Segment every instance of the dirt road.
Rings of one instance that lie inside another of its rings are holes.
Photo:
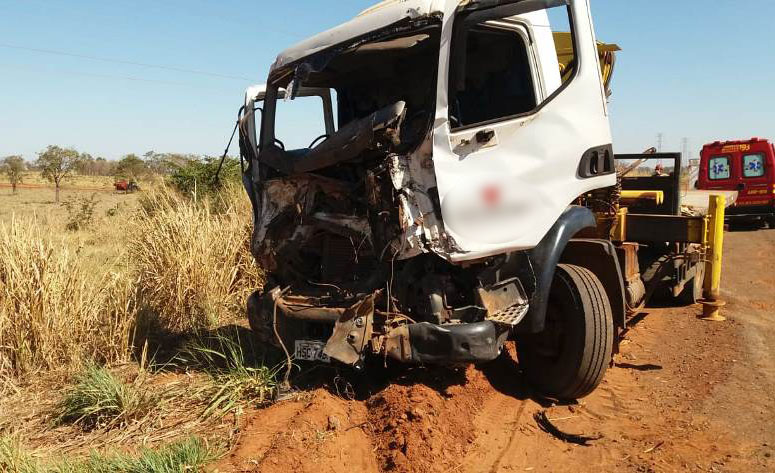
[[[379,369],[370,371],[364,380],[346,380],[327,373],[322,378],[326,381],[307,392],[303,400],[282,402],[268,409],[244,413],[244,426],[230,454],[215,466],[218,471],[305,472],[487,472],[546,471],[775,471],[775,321],[775,230],[727,234],[724,275],[727,322],[715,323],[698,320],[699,307],[649,309],[628,333],[604,382],[595,393],[573,405],[554,405],[535,396],[521,378],[513,351],[490,365],[465,369]],[[590,437],[587,447],[565,442],[539,428],[535,416],[542,413],[561,431]]]

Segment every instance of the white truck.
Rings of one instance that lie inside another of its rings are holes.
[[[618,244],[614,239],[619,190],[607,110],[607,74],[613,66],[613,56],[597,47],[588,0],[390,0],[378,4],[347,23],[302,42],[278,55],[265,85],[248,89],[240,116],[240,148],[244,166],[243,183],[253,205],[252,253],[268,275],[266,286],[248,299],[250,325],[302,360],[336,361],[362,370],[368,354],[413,363],[475,363],[496,359],[509,337],[516,339],[520,366],[540,390],[558,398],[581,398],[601,382],[629,310],[643,302],[646,291],[638,266],[637,244]],[[295,121],[283,121],[286,108],[304,102],[307,106]],[[677,283],[682,289],[693,272]]]

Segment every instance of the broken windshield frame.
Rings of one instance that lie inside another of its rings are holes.
[[[296,88],[300,84],[305,87],[327,88],[336,92],[337,100],[336,108],[337,114],[336,121],[340,129],[350,123],[405,98],[393,90],[393,97],[370,96],[362,89],[354,99],[351,95],[352,89],[389,76],[405,80],[407,75],[393,71],[380,74],[363,75],[361,70],[373,65],[362,65],[363,61],[354,60],[353,53],[365,57],[395,60],[397,54],[418,51],[425,60],[422,65],[429,65],[423,76],[429,82],[428,89],[421,97],[428,102],[420,104],[417,95],[406,101],[410,104],[408,119],[415,119],[421,112],[428,113],[428,128],[435,105],[434,101],[441,35],[441,17],[431,16],[415,21],[402,21],[342,44],[301,59],[281,69],[272,72],[266,94],[264,121],[262,128],[262,149],[273,144],[277,134],[277,99],[281,98],[283,88]],[[364,98],[371,98],[376,103],[370,104],[359,103],[360,108],[353,109],[354,101]],[[373,85],[372,89],[382,92],[385,88]],[[339,67],[331,70],[332,63],[336,63]],[[394,89],[402,84],[392,84]],[[407,58],[417,57],[410,54]],[[362,77],[361,84],[357,81]]]
[[[257,134],[260,129],[261,133],[259,149],[264,149],[269,140],[265,141],[265,137],[271,137],[271,142],[274,143],[276,139],[275,132],[277,109],[277,101],[286,99],[287,92],[285,88],[268,86],[265,93],[257,95],[256,101],[263,100],[264,105],[261,115],[262,121],[260,128],[256,126]],[[322,100],[325,134],[330,136],[336,131],[333,113],[333,106],[330,88],[297,87],[296,94],[296,98],[314,97],[318,97]],[[267,134],[270,125],[271,134]],[[294,100],[292,97],[286,100]]]

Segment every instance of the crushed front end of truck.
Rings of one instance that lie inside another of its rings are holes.
[[[559,265],[567,243],[581,231],[597,226],[591,209],[573,204],[580,195],[615,184],[604,84],[586,0],[536,2],[521,0],[472,2],[411,0],[385,3],[346,24],[305,41],[277,56],[266,85],[248,89],[239,122],[244,185],[253,206],[252,253],[268,277],[264,288],[248,298],[248,315],[253,331],[301,360],[335,361],[358,369],[369,354],[410,363],[477,363],[496,359],[510,336],[522,336],[520,361],[535,379],[550,371],[544,390],[566,398],[585,396],[599,383],[612,351],[613,328],[584,341],[583,324],[564,330],[565,319],[612,327],[611,309],[598,280],[586,268]],[[324,112],[318,130],[299,143],[297,137],[312,129],[309,108],[294,120],[280,119],[288,105],[301,100],[312,100]],[[553,36],[547,10],[556,9],[578,35]],[[598,244],[612,272],[617,268],[609,241]],[[614,308],[624,297],[613,291]],[[582,284],[583,298],[573,296]]]
[[[453,265],[444,259],[456,246],[441,230],[431,152],[441,25],[439,16],[429,15],[410,19],[373,32],[350,43],[273,69],[269,84],[261,91],[262,134],[274,133],[266,128],[279,101],[336,89],[339,123],[346,123],[314,147],[286,151],[282,142],[265,143],[256,157],[246,121],[241,134],[242,155],[250,163],[245,172],[245,184],[254,206],[253,255],[269,276],[264,290],[253,294],[248,304],[252,328],[283,344],[300,358],[338,361],[358,368],[368,353],[408,362],[479,362],[497,358],[510,326],[497,324],[487,318],[518,319],[527,307],[518,280],[491,289],[478,283],[472,272]],[[256,100],[248,100],[250,108],[255,108]]]

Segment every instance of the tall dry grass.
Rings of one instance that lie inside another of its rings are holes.
[[[249,251],[251,217],[247,198],[242,190],[236,186],[225,189],[215,197],[200,199],[183,195],[169,188],[159,188],[142,199],[139,214],[133,225],[129,245],[130,260],[136,274],[136,284],[146,312],[151,313],[160,327],[171,332],[194,332],[211,329],[242,315],[245,301],[250,292],[262,284],[262,278]]]
[[[83,254],[83,247],[64,237],[50,236],[58,230],[41,220],[12,218],[0,225],[0,384],[42,370],[79,371],[85,362],[114,363],[132,358],[137,326],[148,327],[148,319],[154,320],[153,326],[177,333],[211,329],[242,316],[247,295],[262,284],[262,277],[249,251],[251,217],[248,201],[240,187],[232,187],[206,199],[183,195],[169,188],[162,188],[143,197],[136,212],[122,216],[121,225],[106,222],[88,232],[102,232],[115,237],[98,243],[105,246],[109,259],[101,264]]]
[[[0,381],[16,378],[40,370],[78,368],[86,359],[112,363],[128,358],[131,333],[135,315],[134,292],[130,279],[116,273],[93,274],[85,267],[81,258],[63,242],[57,242],[42,234],[39,224],[33,219],[23,220],[13,219],[8,223],[0,223]]]

